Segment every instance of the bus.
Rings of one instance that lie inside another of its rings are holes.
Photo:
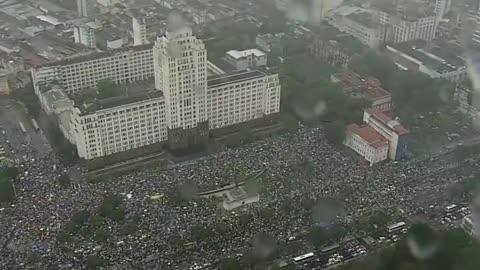
[[[297,262],[301,262],[312,258],[314,257],[314,253],[312,252],[308,253],[307,253],[303,255],[299,256],[293,258],[293,261],[297,263]]]
[[[452,211],[456,210],[458,206],[456,204],[452,204],[448,206],[445,208],[445,210],[447,213],[451,213]]]
[[[22,122],[19,122],[20,129],[21,129],[23,133],[26,133],[26,130]]]
[[[398,231],[403,229],[404,227],[405,229],[406,223],[404,222],[399,222],[397,223],[396,223],[387,227],[387,232],[390,233]]]
[[[31,120],[34,128],[37,132],[39,129],[39,128],[38,124],[36,120],[32,118]]]

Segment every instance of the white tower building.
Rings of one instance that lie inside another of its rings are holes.
[[[96,31],[100,28],[93,22],[90,22],[83,24],[84,23],[74,26],[74,37],[75,43],[83,44],[84,45],[90,48],[96,48]]]
[[[208,137],[208,123],[206,113],[207,75],[207,52],[202,41],[192,35],[192,29],[185,24],[181,16],[176,14],[171,14],[167,20],[167,31],[165,35],[158,38],[153,48],[155,84],[156,89],[163,91],[166,103],[166,116],[170,147],[174,149],[184,148],[204,142]]]
[[[92,18],[95,14],[95,6],[96,0],[77,0],[77,10],[80,17],[87,17]]]
[[[147,36],[147,31],[146,22],[144,17],[138,17],[132,16],[132,22],[133,34],[134,44],[135,46],[140,45],[146,44],[148,43]]]
[[[451,0],[436,0],[435,5],[435,14],[441,18],[447,13],[450,11],[451,5]]]

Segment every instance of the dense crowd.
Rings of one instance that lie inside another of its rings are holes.
[[[472,174],[472,166],[467,162],[459,162],[449,155],[418,161],[396,162],[370,167],[360,158],[343,147],[336,147],[326,142],[321,130],[301,128],[297,133],[279,136],[184,163],[138,171],[118,177],[109,182],[93,183],[83,181],[68,188],[60,188],[56,179],[68,169],[53,153],[38,153],[26,146],[21,165],[23,178],[17,182],[18,196],[14,205],[4,207],[0,213],[0,269],[25,269],[34,266],[44,269],[84,269],[86,257],[94,254],[105,260],[110,269],[193,269],[191,266],[212,264],[222,258],[243,254],[252,248],[253,239],[262,234],[271,235],[277,243],[287,242],[289,238],[301,236],[314,226],[322,226],[341,216],[346,219],[360,212],[381,209],[390,211],[392,215],[412,215],[430,206],[440,208],[448,203],[450,186]],[[139,229],[128,235],[120,233],[122,222],[106,220],[102,225],[110,236],[107,242],[99,243],[88,236],[78,236],[68,243],[59,243],[57,236],[74,213],[84,209],[93,213],[107,194],[121,195],[126,211],[126,220],[135,220]],[[189,193],[235,182],[250,173],[264,170],[263,174],[251,183],[260,190],[260,201],[235,212],[222,211],[215,200],[197,199],[186,202],[171,201],[166,195],[177,189]],[[199,227],[213,235],[199,237]],[[165,200],[151,200],[152,195],[165,195]],[[336,202],[333,210],[331,200]]]

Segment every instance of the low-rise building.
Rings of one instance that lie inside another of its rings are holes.
[[[388,140],[389,144],[389,152],[388,157],[392,160],[397,160],[405,158],[407,154],[408,138],[409,131],[403,127],[397,120],[391,118],[379,110],[374,108],[371,108],[364,111],[363,121],[370,127],[379,133]]]
[[[234,66],[236,70],[246,70],[246,69],[259,67],[267,65],[267,55],[263,52],[257,49],[251,49],[242,51],[232,50],[228,51],[225,56],[225,60],[233,66]]]
[[[462,52],[458,45],[445,43],[433,44],[428,45],[424,42],[420,41],[416,41],[393,45],[388,45],[386,48],[386,52],[398,66],[405,70],[412,70],[421,72],[433,78],[442,78],[450,81],[459,83],[467,79],[467,66],[464,60],[460,57]]]
[[[378,23],[371,11],[355,7],[341,7],[332,15],[330,21],[332,25],[341,31],[351,35],[357,39],[363,44],[371,48],[377,48],[384,42],[385,38],[386,30],[385,26]]]
[[[355,54],[354,52],[344,47],[342,43],[335,40],[323,40],[322,37],[315,37],[309,41],[309,44],[307,48],[310,54],[333,66],[343,70],[346,70],[352,58]]]
[[[347,126],[345,139],[344,144],[359,154],[363,157],[372,165],[379,162],[386,160],[388,157],[388,153],[389,145],[387,140],[380,134],[372,128],[368,126],[360,126],[356,124],[351,124]]]
[[[350,96],[354,98],[362,98],[369,102],[371,107],[377,109],[381,111],[388,111],[392,109],[393,105],[392,101],[392,97],[390,93],[381,87],[381,84],[379,80],[371,77],[365,78],[352,71],[347,71],[331,75],[331,81],[340,84],[345,92]]]
[[[375,6],[376,16],[377,20],[380,24],[384,25],[387,30],[386,35],[386,40],[392,43],[398,43],[416,40],[422,40],[429,41],[435,38],[437,23],[437,17],[432,7],[421,2],[407,1],[403,3],[386,3]]]
[[[459,111],[463,113],[469,117],[476,117],[480,109],[480,93],[477,91],[472,89],[468,87],[465,87],[461,85],[457,85],[454,94],[454,99],[457,103],[458,107],[457,107]]]
[[[266,34],[258,34],[256,37],[256,45],[263,51],[268,53],[273,52],[281,52],[283,51],[282,40],[285,35],[286,34],[280,33],[274,34],[268,33]]]

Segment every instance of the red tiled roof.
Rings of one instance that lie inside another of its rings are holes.
[[[347,131],[351,133],[355,134],[359,136],[364,140],[372,147],[376,149],[384,147],[388,145],[388,143],[386,139],[381,134],[377,132],[372,128],[368,126],[360,126],[356,124],[351,124],[347,126]]]

